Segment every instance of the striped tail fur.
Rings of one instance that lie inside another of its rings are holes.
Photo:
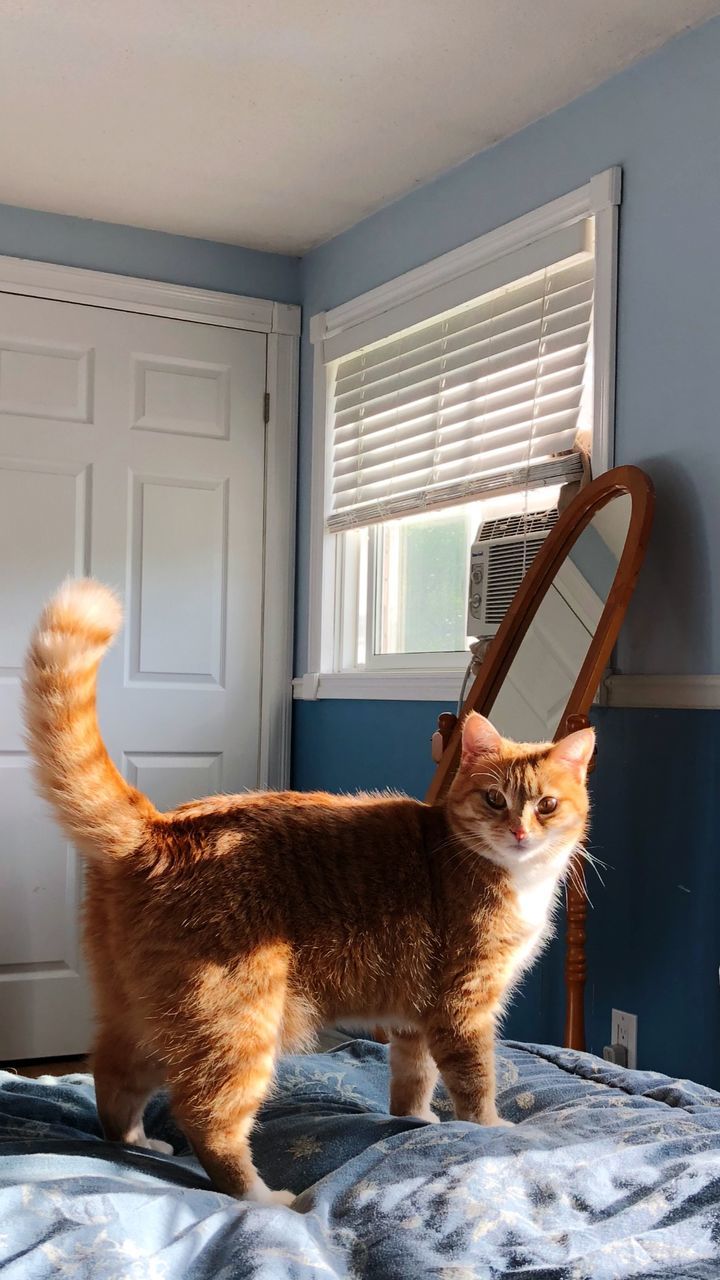
[[[122,608],[114,593],[96,581],[79,579],[66,581],[42,612],[27,652],[23,690],[27,739],[41,793],[49,801],[65,831],[85,854],[116,859],[132,853],[142,841],[149,821],[158,816],[150,801],[127,783],[111,761],[101,737],[96,717],[96,687],[99,662],[122,625]]]

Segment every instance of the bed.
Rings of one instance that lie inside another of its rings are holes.
[[[287,1185],[298,1194],[294,1208],[259,1208],[215,1192],[174,1124],[165,1097],[156,1097],[145,1118],[148,1134],[173,1143],[174,1157],[109,1144],[101,1138],[90,1075],[32,1079],[0,1072],[0,1271],[4,1280],[42,1280],[61,1276],[97,1280],[304,1280],[313,1276],[458,1280],[531,1277],[535,1280],[623,1280],[635,1277],[716,1279],[720,1274],[720,1095],[702,1086],[650,1072],[628,1071],[574,1050],[504,1041],[498,1048],[499,1110],[515,1127],[486,1129],[454,1120],[443,1092],[435,1094],[439,1125],[387,1115],[387,1049],[374,1041],[356,1039],[328,1052],[283,1060],[274,1095],[264,1108],[252,1143],[259,1169],[270,1185]]]

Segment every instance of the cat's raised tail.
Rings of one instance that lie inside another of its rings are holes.
[[[23,688],[27,740],[41,792],[51,804],[63,828],[84,854],[119,859],[133,852],[142,842],[147,823],[158,816],[150,801],[126,782],[111,760],[100,735],[96,713],[96,686],[99,663],[122,625],[122,606],[112,591],[92,579],[67,580],[43,610],[27,651]]]

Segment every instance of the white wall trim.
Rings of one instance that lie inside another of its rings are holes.
[[[267,334],[267,387],[270,397],[270,416],[266,431],[265,480],[265,534],[263,580],[263,657],[258,779],[260,787],[285,788],[290,782],[292,644],[294,607],[295,509],[297,460],[298,366],[301,309],[297,306],[85,270],[0,256],[0,292],[25,295],[154,315]]]
[[[294,700],[315,700],[319,699],[447,701],[449,710],[454,710],[458,699],[464,671],[459,670],[318,673],[312,672],[292,681]],[[604,679],[599,698],[601,705],[612,707],[670,709],[720,709],[720,675],[633,675],[611,674]]]
[[[322,347],[315,344],[313,351],[312,416],[311,498],[308,631],[307,636],[307,659],[309,672],[333,670],[334,664],[334,602],[336,575],[336,538],[327,534],[324,517],[328,485],[330,444],[328,425],[328,370],[322,357]],[[314,323],[324,323],[324,313],[319,313],[310,320],[311,336]]]
[[[455,670],[434,670],[366,672],[310,673],[293,680],[293,699],[300,700],[334,699],[410,701],[442,701],[448,703],[448,711],[456,709],[464,674],[464,668]]]
[[[412,300],[509,254],[593,216],[595,220],[595,251],[596,271],[593,472],[598,475],[613,466],[618,204],[621,198],[621,170],[617,165],[594,176],[587,184],[434,260],[329,311],[310,316],[309,333],[313,347],[312,470],[307,668],[316,691],[314,696],[423,697],[423,693],[317,693],[324,683],[328,691],[336,680],[368,680],[364,674],[333,673],[337,665],[334,600],[337,580],[336,539],[326,533],[325,520],[329,467],[328,392],[333,374],[326,343]],[[423,674],[412,671],[403,674],[408,688],[425,687]],[[439,677],[443,692],[425,696],[445,698],[448,685]],[[347,687],[370,688],[367,683]],[[383,682],[383,690],[393,686]]]
[[[593,177],[587,184],[548,203],[349,301],[323,313],[324,321],[312,316],[310,323],[310,336],[313,343],[323,342],[366,321],[377,318],[385,312],[464,275],[574,223],[617,206],[621,197],[621,168],[615,166]]]
[[[513,250],[480,262],[472,268],[446,280],[441,278],[432,287],[393,303],[370,317],[326,337],[321,345],[326,364],[372,345],[397,333],[427,322],[524,277],[533,275],[550,265],[591,251],[589,219],[585,218],[560,227]]]
[[[266,430],[265,473],[265,513],[263,612],[263,651],[259,764],[259,784],[264,788],[284,789],[290,786],[293,649],[295,577],[295,524],[297,477],[297,440],[299,339],[287,334],[272,334],[268,336],[267,385],[270,395],[270,415]]]
[[[720,709],[720,675],[632,675],[612,674],[606,677],[603,687],[603,702],[605,706],[616,707],[672,709]]]
[[[187,321],[297,337],[300,333],[301,310],[299,306],[106,273],[4,256],[0,256],[0,291],[181,319]]]
[[[593,354],[594,368],[593,391],[593,462],[600,461],[600,467],[594,466],[594,472],[609,470],[614,466],[614,424],[616,365],[618,225],[618,210],[621,170],[607,171],[617,174],[616,184],[618,200],[605,204],[595,212],[595,271],[593,313]]]

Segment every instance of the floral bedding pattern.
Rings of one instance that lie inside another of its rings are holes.
[[[28,1079],[0,1071],[0,1274],[3,1280],[207,1280],[308,1280],[312,1277],[466,1280],[627,1280],[631,1277],[706,1280],[720,1278],[720,1095],[702,1086],[648,1072],[631,1072],[569,1050],[507,1042],[498,1049],[499,1110],[515,1127],[488,1129],[452,1120],[447,1098],[436,1094],[439,1126],[387,1115],[387,1050],[369,1041],[354,1041],[329,1053],[287,1059],[281,1062],[275,1094],[265,1107],[253,1141],[257,1165],[270,1186],[289,1186],[298,1194],[294,1209],[253,1207],[215,1192],[171,1119],[166,1098],[155,1098],[146,1116],[147,1133],[174,1143],[175,1157],[112,1145],[101,1139],[90,1076]]]

